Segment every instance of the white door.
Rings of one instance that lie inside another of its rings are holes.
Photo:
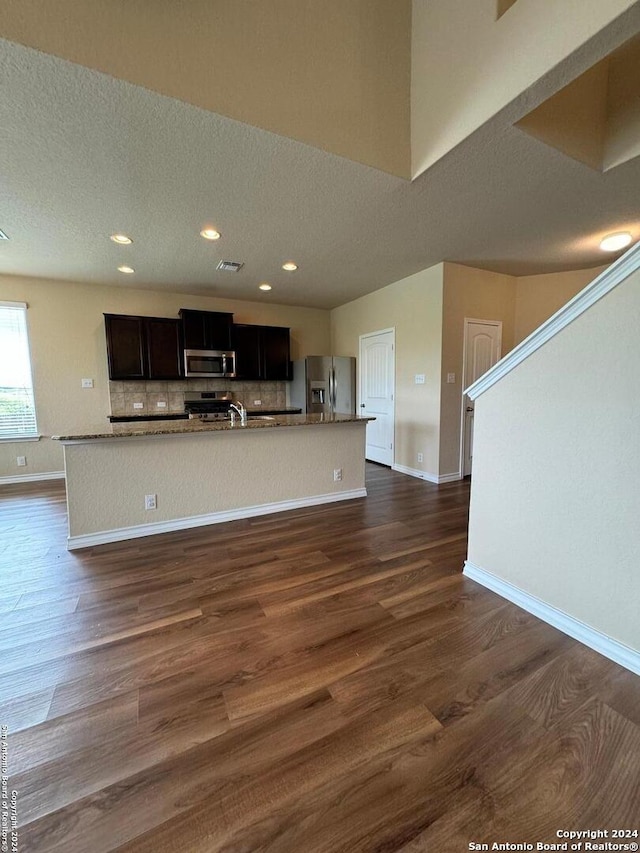
[[[394,348],[395,331],[391,329],[360,336],[359,381],[359,414],[375,417],[374,421],[368,422],[366,430],[366,459],[390,466],[394,463],[394,411],[395,357]]]
[[[463,388],[468,388],[500,359],[501,353],[502,321],[465,320],[464,329],[464,365]],[[471,475],[473,452],[474,405],[467,395],[463,394],[462,429],[462,466],[463,476]]]

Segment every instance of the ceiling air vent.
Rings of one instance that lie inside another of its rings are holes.
[[[225,260],[221,260],[218,264],[216,268],[218,270],[236,272],[240,270],[243,265],[243,262],[237,262]]]
[[[0,240],[9,240],[9,238],[1,229],[0,232]]]

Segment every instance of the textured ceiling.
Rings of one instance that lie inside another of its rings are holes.
[[[329,308],[336,306],[445,259],[518,275],[593,266],[604,262],[596,244],[603,233],[629,226],[640,236],[640,157],[602,175],[510,126],[526,111],[525,103],[494,119],[413,183],[276,135],[214,114],[13,43],[0,40],[0,176],[2,191],[0,226],[12,239],[0,244],[0,272],[138,287]],[[217,272],[214,267],[221,258],[245,262],[239,274]],[[216,225],[224,237],[213,244],[197,235],[206,224]],[[115,246],[107,237],[116,230],[130,234],[136,242],[130,247]],[[567,67],[546,85],[551,91],[571,77]],[[284,273],[280,264],[291,257],[301,265],[297,273]],[[127,277],[115,270],[119,263],[131,263],[137,274]],[[266,279],[274,289],[263,297],[256,285]],[[588,56],[578,58],[586,68]]]

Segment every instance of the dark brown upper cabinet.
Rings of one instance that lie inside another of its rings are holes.
[[[250,380],[262,378],[262,362],[261,327],[256,325],[234,324],[232,331],[232,348],[236,354],[236,364],[235,369],[236,379]]]
[[[264,371],[264,380],[291,380],[292,372],[290,356],[290,329],[285,327],[264,326],[262,339]]]
[[[138,316],[105,314],[105,321],[109,378],[113,380],[160,379],[165,380],[181,378],[182,350],[180,335],[181,325],[179,320]]]
[[[143,337],[143,318],[135,316],[105,315],[108,367],[110,379],[145,379],[145,357]]]
[[[233,314],[220,312],[210,312],[187,309],[180,309],[180,315],[182,326],[182,332],[185,349],[194,349],[228,351],[231,347],[231,334],[233,319]]]
[[[232,345],[236,353],[236,379],[281,380],[291,380],[290,344],[290,328],[280,327],[237,324],[233,326]]]
[[[163,318],[145,318],[146,338],[147,373],[148,379],[181,379],[182,369],[181,325],[179,320]]]

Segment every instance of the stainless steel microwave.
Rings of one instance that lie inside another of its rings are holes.
[[[209,378],[235,378],[235,351],[189,350],[184,350],[184,368],[186,377]]]

